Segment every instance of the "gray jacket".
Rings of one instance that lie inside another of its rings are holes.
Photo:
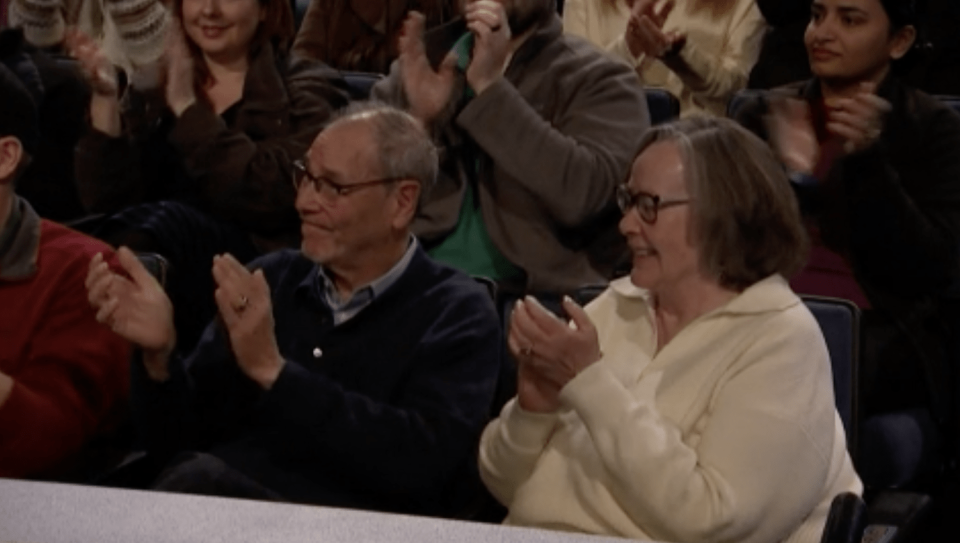
[[[516,52],[502,79],[471,100],[464,98],[465,77],[460,73],[449,106],[433,125],[435,139],[441,149],[441,175],[414,222],[414,230],[428,248],[455,230],[467,183],[476,183],[483,219],[492,240],[503,255],[526,272],[526,285],[516,285],[532,291],[565,292],[587,283],[606,282],[626,248],[616,226],[621,216],[614,203],[614,186],[625,180],[638,145],[650,122],[642,87],[634,71],[578,37],[563,35],[561,20],[556,16],[532,35]],[[372,89],[375,98],[401,106],[406,105],[398,63],[394,63],[389,76]]]

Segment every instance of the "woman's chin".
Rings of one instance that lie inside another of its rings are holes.
[[[642,268],[638,268],[635,264],[630,273],[630,279],[632,284],[637,287],[646,289],[650,289],[654,283],[653,279],[648,271]]]

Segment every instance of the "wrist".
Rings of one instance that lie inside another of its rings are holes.
[[[170,107],[177,118],[181,117],[184,112],[190,107],[195,104],[196,100],[195,97],[190,97],[189,99],[179,100],[180,101],[171,102]]]
[[[14,384],[12,377],[0,371],[0,407],[2,407],[9,397],[11,395]]]
[[[786,171],[789,181],[793,184],[799,186],[814,186],[819,184],[819,180],[809,172],[798,170],[793,170],[789,169]]]
[[[164,382],[168,380],[170,376],[169,369],[169,360],[175,348],[175,335],[171,335],[170,340],[159,349],[143,349],[142,356],[144,367],[150,379],[156,382]]]
[[[522,412],[538,414],[546,414],[555,412],[557,410],[557,406],[555,402],[548,402],[541,399],[533,400],[529,399],[526,395],[518,394],[517,401]]]
[[[167,381],[170,377],[169,368],[169,364],[170,352],[162,351],[145,351],[143,353],[143,365],[148,375],[151,380],[160,383]]]
[[[680,37],[675,40],[672,43],[658,58],[668,60],[678,58],[687,41],[685,37]]]
[[[478,97],[481,94],[490,87],[498,80],[502,78],[502,74],[493,78],[480,80],[473,82],[471,82],[470,86]]]
[[[270,390],[273,386],[278,378],[286,362],[277,352],[266,361],[265,363],[259,364],[248,374],[250,378],[260,386],[263,390]]]
[[[121,134],[121,124],[119,100],[116,95],[106,95],[95,93],[91,96],[90,114],[90,118],[93,128],[111,137],[119,137]]]

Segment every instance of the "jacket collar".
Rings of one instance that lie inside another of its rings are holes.
[[[562,34],[563,29],[561,19],[554,13],[547,21],[537,28],[534,32],[516,51],[508,69],[506,73],[510,74],[516,66],[522,66],[538,55],[548,45],[559,38]]]
[[[281,73],[277,66],[277,59],[271,44],[267,41],[252,58],[244,82],[243,99],[244,109],[248,111],[265,111],[269,112],[285,110],[289,108],[289,97]]]
[[[40,218],[26,200],[14,196],[12,213],[0,236],[5,242],[5,247],[0,247],[0,281],[14,281],[26,279],[36,272],[40,240],[41,222]]]
[[[882,98],[890,101],[899,85],[898,79],[891,69],[877,87],[876,94]],[[813,77],[800,85],[800,93],[807,101],[811,102],[822,98],[821,86],[819,78]]]
[[[775,274],[753,284],[736,297],[723,306],[711,312],[714,316],[726,314],[737,315],[757,314],[782,311],[801,302],[782,276]],[[612,281],[609,287],[618,295],[626,298],[641,299],[650,306],[652,297],[649,291],[634,285],[628,276]]]

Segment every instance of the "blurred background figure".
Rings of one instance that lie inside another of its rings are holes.
[[[803,263],[807,243],[797,205],[780,165],[763,142],[727,118],[699,117],[654,127],[643,142],[627,183],[617,189],[623,214],[620,226],[633,255],[630,276],[615,280],[585,311],[568,298],[563,303],[572,325],[546,312],[533,296],[520,301],[512,315],[508,342],[519,363],[517,395],[484,431],[480,452],[481,476],[495,497],[510,510],[505,523],[642,539],[684,542],[737,541],[747,543],[820,542],[832,499],[839,493],[863,491],[847,450],[843,425],[835,408],[829,355],[817,322],[786,282]]]
[[[72,60],[45,51],[25,41],[22,28],[0,30],[0,61],[17,74],[23,80],[31,80],[30,86],[37,108],[40,133],[31,167],[24,172],[18,181],[17,193],[29,202],[41,217],[61,222],[78,220],[86,215],[77,190],[74,169],[74,157],[76,145],[87,129],[87,119],[90,97],[89,85]]]
[[[97,460],[85,453],[93,440],[112,431],[127,412],[129,349],[128,343],[97,322],[86,300],[84,283],[88,261],[99,252],[116,268],[116,260],[106,244],[39,217],[28,202],[15,193],[15,187],[24,172],[28,171],[39,139],[37,112],[30,92],[14,73],[0,64],[0,477],[27,477],[78,481],[108,464],[95,465]]]
[[[750,71],[756,61],[765,28],[764,20],[754,0],[566,0],[563,15],[565,32],[582,36],[636,68],[645,86],[664,88],[680,99],[682,117],[701,112],[723,117],[728,99],[746,86]]]
[[[505,292],[566,292],[585,284],[607,281],[626,253],[622,239],[616,232],[617,213],[612,191],[629,169],[629,161],[650,121],[642,88],[633,71],[581,40],[565,36],[553,0],[473,0],[463,6],[467,26],[438,52],[424,33],[423,15],[410,14],[400,43],[401,55],[388,77],[372,88],[374,97],[406,109],[430,129],[443,152],[439,183],[427,198],[412,228],[432,256],[471,274],[494,278]]]
[[[293,47],[294,52],[308,58],[320,60],[339,70],[372,72],[387,74],[390,65],[399,55],[397,44],[406,14],[411,11],[418,11],[424,15],[426,28],[432,28],[445,22],[458,13],[457,0],[392,0],[377,2],[366,0],[311,0],[304,16]]]
[[[938,95],[960,95],[960,70],[955,69],[960,63],[960,4],[954,0],[912,0],[911,7],[916,14],[914,23],[917,33],[911,58],[894,66],[900,78],[905,82],[928,93]],[[803,36],[810,18],[811,0],[757,0],[758,6],[771,27],[764,40],[760,56],[750,76],[749,87],[766,89],[806,79],[811,76]]]
[[[292,161],[301,156],[333,111],[347,103],[338,74],[322,63],[287,54],[294,32],[291,10],[287,0],[175,0],[171,8],[176,19],[167,38],[164,85],[160,88],[143,90],[132,84],[121,98],[116,80],[110,78],[109,61],[95,41],[78,32],[71,36],[70,45],[94,88],[89,111],[93,130],[79,142],[77,153],[77,180],[82,201],[90,212],[114,214],[96,233],[112,243],[160,253],[172,263],[168,290],[177,307],[179,339],[184,346],[192,345],[214,312],[209,266],[213,255],[228,251],[244,263],[265,252],[282,247],[296,247],[299,242],[299,222],[294,205]]]
[[[149,67],[150,78],[155,77],[155,62],[162,56],[169,18],[163,0],[9,0],[8,24],[12,27],[22,27],[27,41],[34,46],[46,49],[58,49],[64,44],[68,27],[76,27],[97,42],[112,65],[122,68],[130,77],[141,68]]]
[[[837,297],[853,301],[862,309],[860,385],[861,446],[862,460],[858,465],[867,484],[879,486],[931,483],[938,487],[947,478],[941,468],[949,463],[957,423],[958,289],[960,269],[960,116],[939,100],[903,83],[897,74],[897,64],[910,61],[917,35],[915,3],[910,0],[814,0],[804,38],[814,78],[770,91],[743,103],[737,119],[768,142],[789,173],[812,239],[812,250],[807,264],[791,283],[796,292]],[[900,461],[908,455],[885,458],[883,443],[873,442],[874,415],[910,411],[917,438],[895,440],[898,451],[916,450],[915,461]]]

